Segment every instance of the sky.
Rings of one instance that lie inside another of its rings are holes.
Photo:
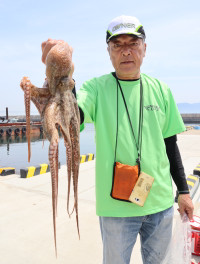
[[[144,27],[146,34],[147,51],[140,71],[165,82],[169,85],[177,103],[200,103],[200,20],[200,0],[170,0],[166,1],[154,0],[103,0],[99,1],[91,0],[58,1],[26,0],[0,0],[0,100],[0,115],[5,115],[6,106],[9,110],[9,115],[25,114],[24,105],[24,96],[19,84],[23,76],[28,76],[34,85],[42,87],[45,76],[45,66],[41,61],[41,43],[49,38],[66,40],[73,48],[73,61],[75,65],[75,71],[73,76],[76,81],[76,89],[78,90],[84,81],[114,71],[108,55],[105,38],[108,25],[113,18],[122,15],[128,15],[137,17]],[[38,114],[37,110],[32,103],[31,108],[31,114]]]

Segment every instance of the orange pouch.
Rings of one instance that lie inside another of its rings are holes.
[[[139,176],[139,167],[138,165],[132,166],[120,163],[121,162],[116,162],[114,163],[113,174],[113,182],[111,194],[111,197],[118,200],[121,200],[129,202],[129,198],[136,183]]]

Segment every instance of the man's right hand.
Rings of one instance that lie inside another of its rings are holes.
[[[51,48],[57,44],[59,43],[63,43],[65,41],[61,40],[57,40],[51,39],[50,38],[46,41],[42,42],[41,46],[42,50],[42,61],[45,65],[47,55]]]

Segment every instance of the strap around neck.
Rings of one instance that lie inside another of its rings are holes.
[[[123,92],[122,88],[118,79],[116,75],[114,77],[116,78],[117,86],[117,126],[116,137],[115,154],[115,160],[114,160],[116,163],[116,152],[117,148],[118,130],[118,87],[119,87],[121,92],[124,103],[126,110],[129,122],[133,136],[135,142],[136,150],[137,148],[138,157],[136,160],[136,161],[140,166],[141,155],[142,137],[143,118],[143,90],[142,81],[140,77],[140,108],[139,123],[138,140],[138,142],[136,139],[131,121],[128,109],[125,98]]]

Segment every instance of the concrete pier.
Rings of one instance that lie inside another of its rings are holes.
[[[45,174],[23,179],[18,175],[13,175],[0,177],[0,263],[5,264],[11,264],[15,263],[24,264],[64,264],[68,263],[73,264],[102,264],[102,246],[98,220],[95,211],[95,160],[80,164],[79,189],[79,211],[80,233],[81,238],[79,241],[76,227],[75,214],[69,219],[66,210],[67,182],[67,171],[66,166],[62,166],[59,172],[59,185],[57,227],[57,240],[58,258],[55,257],[52,214],[51,191],[51,184],[50,173]],[[200,161],[200,150],[199,146],[200,138],[200,134],[192,135],[188,132],[178,135],[178,143],[184,164],[186,175],[191,174]],[[140,252],[140,243],[138,238],[132,255],[131,264],[142,264]],[[196,206],[197,211],[200,206],[196,201],[199,199],[200,191],[198,190],[193,199]],[[175,203],[175,217],[178,217],[177,206]],[[73,203],[73,196],[72,194],[70,200],[72,209]],[[192,259],[198,263],[200,258],[196,257]],[[174,185],[174,191],[176,190]]]

